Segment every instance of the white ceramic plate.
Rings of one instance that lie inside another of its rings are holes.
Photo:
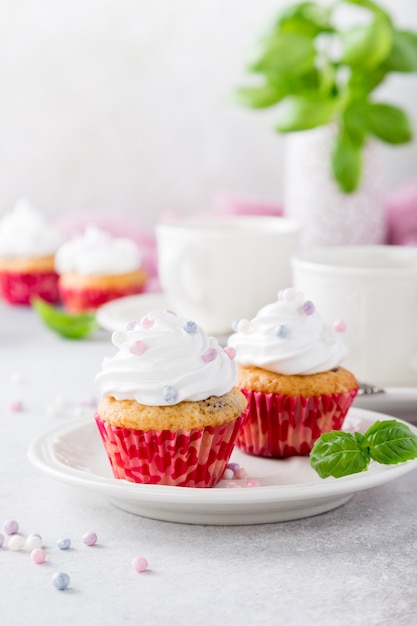
[[[118,330],[125,330],[126,326],[129,322],[138,320],[152,310],[167,309],[167,303],[165,294],[159,293],[147,293],[123,297],[111,301],[99,307],[96,313],[96,318],[99,324],[102,328],[111,332]]]
[[[61,481],[102,494],[117,507],[141,516],[173,522],[200,524],[233,525],[268,523],[304,518],[331,510],[347,502],[356,492],[380,485],[398,477],[416,468],[417,460],[391,466],[372,464],[366,472],[337,479],[329,478],[323,481],[310,466],[308,457],[294,457],[287,460],[265,459],[246,455],[235,449],[231,460],[240,464],[247,472],[249,478],[257,479],[262,485],[255,487],[227,488],[230,481],[221,481],[215,488],[205,489],[136,484],[114,478],[93,418],[68,422],[41,436],[29,445],[29,458],[34,466]],[[386,415],[352,408],[345,422],[345,429],[364,431],[378,419],[387,419]],[[417,435],[417,428],[411,427]]]

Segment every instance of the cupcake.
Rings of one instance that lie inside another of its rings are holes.
[[[309,454],[315,441],[323,433],[341,428],[348,410],[358,392],[358,384],[354,374],[339,365],[348,353],[340,333],[344,329],[341,321],[332,326],[323,323],[312,302],[304,299],[303,294],[291,288],[280,292],[277,301],[262,308],[252,320],[241,320],[234,323],[235,332],[229,337],[228,345],[236,350],[236,359],[238,363],[238,386],[248,399],[247,418],[238,437],[237,446],[248,454],[266,457],[287,457]]]
[[[21,199],[16,204],[13,211],[3,217],[0,221],[0,295],[11,304],[26,305],[30,304],[31,297],[37,296],[51,303],[55,303],[58,299],[58,276],[54,267],[54,255],[61,242],[59,234],[40,212],[25,199]]]
[[[71,312],[93,311],[106,302],[121,297],[141,293],[145,286],[147,275],[141,265],[142,261],[139,248],[135,242],[127,238],[113,238],[107,233],[90,224],[82,234],[74,237],[67,241],[58,249],[55,259],[55,267],[59,275],[59,292],[64,308]]]
[[[236,387],[237,369],[233,350],[220,347],[216,339],[207,336],[200,326],[169,311],[151,311],[137,323],[130,323],[125,331],[113,332],[112,340],[118,351],[113,357],[104,359],[102,370],[95,378],[101,395],[95,419],[115,477],[133,482],[189,487],[213,487],[222,477],[245,417],[246,398]]]

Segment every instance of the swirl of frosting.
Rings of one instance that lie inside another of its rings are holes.
[[[36,208],[26,198],[21,198],[16,204],[13,210],[2,218],[0,222],[0,256],[7,257],[32,257],[39,258],[54,254],[61,242],[61,238],[58,232]]]
[[[243,365],[253,365],[274,372],[286,375],[302,374],[307,375],[327,371],[337,367],[347,354],[347,349],[340,335],[344,327],[341,323],[333,327],[323,322],[311,301],[305,301],[302,293],[290,288],[279,293],[277,301],[262,308],[252,320],[241,320],[234,323],[235,332],[229,337],[228,344],[236,350],[236,360]]]
[[[101,373],[97,373],[96,380],[101,395],[113,397],[117,400],[135,400],[142,405],[157,406],[173,405],[185,400],[194,401],[203,400],[211,396],[221,396],[230,391],[237,381],[237,368],[234,358],[234,350],[220,347],[215,337],[208,337],[201,327],[194,322],[177,316],[172,311],[151,311],[137,323],[133,322],[128,325],[125,331],[115,331],[112,336],[112,341],[119,349],[115,356],[104,359]]]
[[[93,225],[88,225],[83,234],[73,238],[66,242],[58,249],[55,259],[55,268],[59,274],[65,274],[73,272],[83,275],[97,275],[104,274],[111,275],[127,273],[137,270],[141,263],[141,256],[138,247],[135,242],[127,238],[115,238]]]

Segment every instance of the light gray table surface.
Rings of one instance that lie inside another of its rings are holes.
[[[0,431],[0,525],[4,520],[17,519],[23,537],[35,531],[43,537],[47,561],[40,566],[33,563],[27,550],[13,552],[4,545],[0,550],[0,622],[2,626],[27,625],[175,625],[316,625],[330,626],[358,624],[396,626],[417,624],[417,472],[411,472],[384,485],[356,493],[347,504],[324,514],[294,521],[248,526],[209,526],[173,523],[143,518],[116,508],[101,495],[56,480],[31,465],[26,452],[33,439],[82,413],[91,414],[96,391],[94,379],[104,356],[114,354],[109,332],[99,331],[86,341],[70,341],[62,339],[45,328],[32,310],[0,304],[0,366],[1,394]],[[55,571],[65,571],[71,576],[70,588],[58,592],[50,582]],[[135,556],[146,556],[150,568],[144,575],[134,572],[130,563]],[[83,534],[92,529],[99,536],[97,545],[89,548],[82,543]],[[55,544],[62,537],[70,537],[73,548],[61,552]],[[22,411],[11,411],[11,403],[21,401]],[[406,407],[413,418],[414,408]],[[56,410],[60,402],[64,410]]]

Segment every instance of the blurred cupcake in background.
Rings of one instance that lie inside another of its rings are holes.
[[[55,254],[62,241],[58,232],[38,210],[26,199],[22,198],[16,204],[13,210],[0,220],[0,295],[11,304],[29,305],[31,297],[37,296],[51,303],[58,302],[58,276],[54,266],[54,260]]]
[[[246,398],[235,386],[237,370],[233,351],[221,347],[215,338],[208,336],[201,327],[191,320],[179,317],[170,311],[151,311],[139,321],[130,323],[125,331],[113,332],[112,340],[118,350],[114,356],[104,359],[103,366],[96,378],[100,398],[95,419],[115,477],[133,482],[188,487],[213,487],[222,477],[245,417]]]
[[[126,237],[115,237],[93,225],[88,225],[82,234],[73,237],[60,246],[57,252],[55,260],[55,268],[59,275],[59,292],[64,308],[71,312],[94,311],[102,304],[120,297],[141,293],[144,289],[148,273],[143,269],[141,254],[137,244]]]
[[[304,299],[303,294],[291,288],[280,292],[277,301],[262,308],[252,320],[243,319],[234,323],[235,332],[229,338],[228,345],[236,350],[236,357],[238,364],[238,386],[248,399],[248,415],[238,439],[237,446],[248,454],[269,457],[285,457],[309,454],[315,441],[322,433],[341,428],[347,413],[358,391],[358,384],[354,374],[340,366],[348,351],[340,335],[345,326],[340,321],[331,326],[322,321],[312,302]]]

